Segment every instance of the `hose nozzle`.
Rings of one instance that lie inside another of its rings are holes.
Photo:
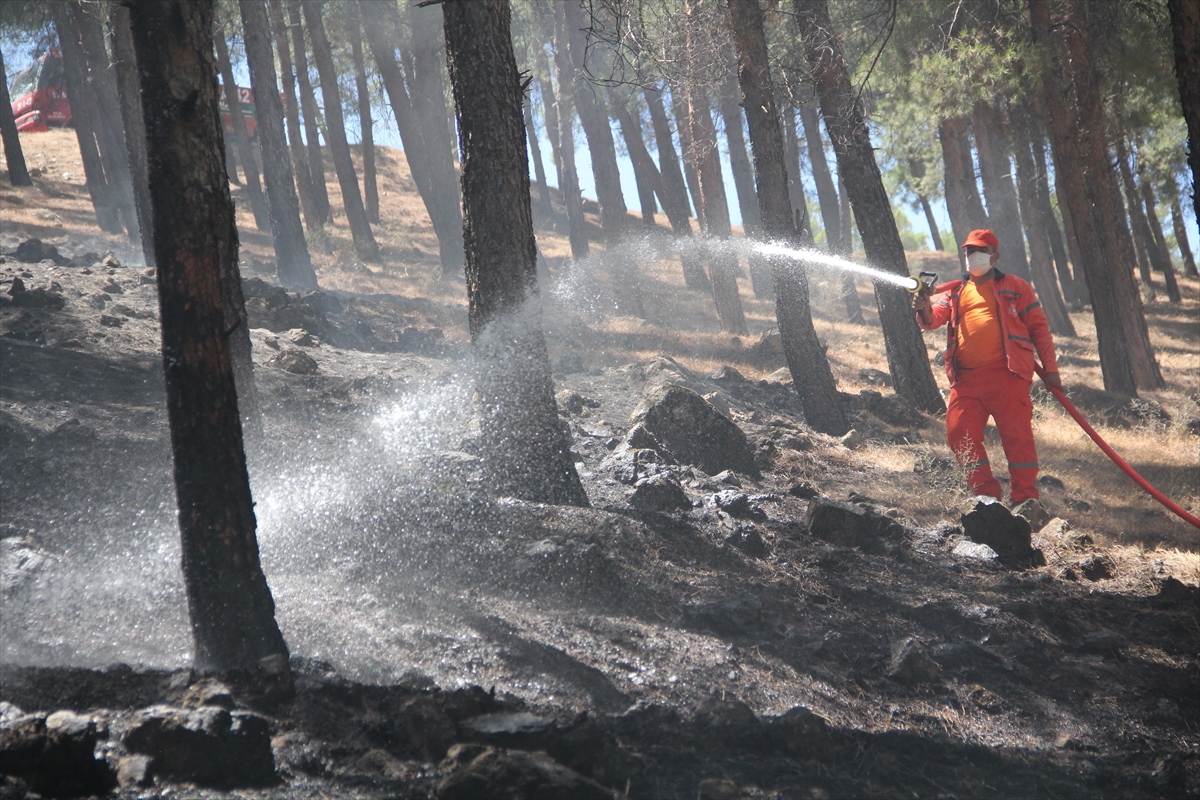
[[[911,285],[904,287],[911,293],[915,295],[927,295],[931,294],[939,276],[935,272],[927,271],[921,271],[918,276],[909,278]]]

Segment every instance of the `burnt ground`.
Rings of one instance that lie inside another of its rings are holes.
[[[440,760],[455,740],[542,751],[625,797],[696,797],[704,779],[727,779],[749,797],[1193,797],[1200,793],[1199,631],[1194,576],[1151,554],[1134,566],[1113,558],[1085,532],[1057,524],[1039,539],[1047,565],[1022,571],[964,554],[950,471],[932,463],[912,481],[948,497],[943,523],[916,520],[863,451],[805,428],[794,391],[779,381],[710,380],[661,357],[614,368],[589,364],[587,317],[552,308],[547,323],[557,354],[556,385],[589,401],[567,414],[591,509],[550,508],[485,495],[473,456],[467,348],[458,335],[463,309],[400,297],[346,293],[299,298],[251,281],[247,287],[265,435],[249,445],[263,559],[298,676],[296,700],[268,708],[281,784],[238,796],[428,797],[454,764]],[[153,281],[138,268],[14,263],[0,263],[0,292],[16,278],[63,300],[61,309],[0,300],[0,514],[4,567],[0,698],[26,711],[68,709],[95,714],[116,731],[134,708],[178,699],[189,682],[189,640],[178,557]],[[689,385],[727,408],[756,450],[762,477],[678,469],[694,508],[667,512],[638,510],[607,460],[645,389],[667,381]],[[904,528],[886,542],[849,547],[814,537],[804,527],[808,488],[892,518]],[[904,408],[884,391],[843,396],[864,436],[900,447],[941,438],[940,421]],[[914,680],[892,670],[892,650],[913,636],[936,663]],[[480,731],[470,720],[499,711],[531,711],[540,721],[520,730]],[[130,796],[229,796],[218,791],[160,783]],[[442,727],[405,724],[414,697],[435,707]],[[748,496],[736,513],[722,511],[714,496],[733,489]]]

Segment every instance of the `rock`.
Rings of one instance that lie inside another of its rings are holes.
[[[12,303],[13,307],[50,309],[55,310],[62,309],[65,305],[65,298],[61,292],[53,287],[49,288],[39,287],[27,290],[19,278],[15,278],[9,292],[12,297]]]
[[[103,287],[101,287],[101,291],[108,294],[123,294],[125,289],[117,282],[115,280],[109,279]]]
[[[818,750],[829,740],[829,728],[827,720],[803,706],[797,706],[778,716],[769,716],[764,718],[773,739],[785,749],[793,754],[802,755]]]
[[[1065,485],[1062,480],[1052,475],[1044,474],[1036,480],[1037,485],[1044,488],[1052,489],[1061,491],[1065,489]]]
[[[11,254],[17,261],[25,263],[37,263],[47,260],[53,261],[57,266],[65,266],[69,264],[69,260],[61,256],[59,252],[55,246],[45,243],[36,238],[32,238],[18,244],[17,249]]]
[[[714,484],[738,487],[743,486],[742,482],[732,470],[725,470],[711,476],[711,480]]]
[[[99,321],[101,326],[113,328],[119,328],[124,326],[124,319],[120,317],[106,314],[101,314]]]
[[[767,554],[767,545],[761,534],[753,523],[738,523],[723,540],[726,545],[734,547],[751,556],[759,557]]]
[[[898,641],[892,648],[887,674],[899,682],[907,684],[931,682],[937,680],[940,674],[940,668],[920,641],[911,636]]]
[[[587,398],[577,392],[568,390],[564,390],[559,392],[554,396],[560,411],[565,411],[569,414],[576,415],[583,413],[584,408],[600,408],[600,402],[591,398]]]
[[[1081,512],[1087,512],[1091,510],[1091,505],[1086,501],[1075,498],[1066,498],[1063,503],[1073,510]]]
[[[975,706],[989,713],[997,713],[1003,710],[1004,706],[1002,698],[994,692],[984,687],[977,684],[972,684],[969,688],[967,699]]]
[[[895,521],[857,505],[824,497],[816,497],[811,500],[802,525],[811,534],[827,541],[846,547],[857,547],[866,552],[883,553],[885,540],[902,538],[906,530]]]
[[[854,450],[863,447],[866,443],[866,438],[855,429],[851,429],[839,439],[840,443],[848,449]]]
[[[0,587],[7,599],[14,590],[37,577],[39,573],[53,565],[58,558],[39,548],[38,542],[31,537],[7,537],[0,541]],[[4,721],[0,717],[0,725]]]
[[[543,753],[488,748],[478,751],[457,744],[451,751],[451,758],[455,764],[450,773],[437,785],[436,796],[442,800],[477,800],[482,797],[498,800],[526,800],[531,798],[594,800],[613,800],[612,791],[564,766]]]
[[[203,679],[189,687],[182,700],[182,704],[187,707],[198,707],[209,706],[223,708],[231,711],[235,705],[231,690],[226,684],[214,679]]]
[[[1087,580],[1094,581],[1113,578],[1116,574],[1117,566],[1116,561],[1110,556],[1106,554],[1093,554],[1083,558],[1074,565]]]
[[[397,714],[411,742],[431,761],[437,761],[444,757],[457,738],[456,726],[443,709],[430,695],[423,694],[404,701],[398,709]]]
[[[296,328],[287,331],[283,336],[286,341],[297,347],[314,347],[318,346],[317,340],[307,331],[302,328]]]
[[[795,497],[806,500],[817,497],[821,494],[818,489],[810,483],[805,481],[792,483],[788,490],[788,494]]]
[[[746,703],[736,699],[724,699],[714,696],[698,704],[693,714],[693,723],[703,733],[704,737],[714,739],[728,747],[755,749],[763,745],[768,735],[767,730],[763,723]]]
[[[705,506],[718,508],[733,517],[759,519],[765,519],[766,515],[761,508],[751,502],[749,495],[734,489],[727,489],[710,495],[705,501]]]
[[[738,784],[732,780],[725,778],[706,778],[701,780],[698,789],[697,800],[740,800],[743,796]]]
[[[1052,519],[1039,500],[1034,499],[1028,499],[1016,505],[1012,510],[1012,515],[1021,517],[1029,522],[1031,532],[1037,533]]]
[[[408,771],[408,767],[400,760],[386,751],[379,749],[371,749],[364,754],[353,764],[352,771],[358,774],[376,776],[391,781],[401,780]]]
[[[27,288],[23,280],[19,277],[13,278],[7,294],[14,297],[18,294],[27,291]]]
[[[746,383],[746,378],[736,369],[727,365],[723,365],[709,375],[709,379],[718,382],[727,382],[733,384]]]
[[[775,384],[785,386],[793,384],[793,377],[789,368],[783,367],[771,373],[765,380],[765,384]]]
[[[963,505],[960,519],[965,535],[976,543],[985,544],[993,549],[1002,563],[1009,567],[1022,568],[1045,565],[1045,560],[1041,551],[1032,548],[1030,523],[1022,517],[1013,516],[1001,502],[993,498],[977,496]]]
[[[154,775],[170,781],[185,782],[216,788],[266,787],[278,783],[271,746],[268,719],[249,712],[234,712],[211,706],[190,710],[166,706],[153,706],[139,712],[123,741],[129,751],[151,756]]]
[[[691,508],[692,504],[686,493],[676,478],[668,474],[657,474],[637,481],[629,503],[639,510],[667,512],[682,508]]]
[[[268,365],[277,367],[289,373],[303,375],[316,373],[319,369],[317,362],[311,357],[299,350],[289,349],[283,351],[269,360]]]
[[[864,382],[877,385],[891,386],[891,378],[889,374],[880,370],[872,368],[866,368],[858,370],[858,378]]]
[[[108,764],[95,758],[94,750],[101,735],[95,720],[67,711],[58,711],[48,716],[36,715],[17,716],[0,725],[0,774],[19,777],[37,794],[60,797],[106,794],[117,782]]]
[[[889,425],[906,428],[919,427],[924,424],[925,420],[921,413],[907,404],[894,394],[885,395],[872,390],[864,390],[859,393],[857,404],[879,420]]]
[[[755,476],[759,474],[752,448],[746,436],[738,426],[718,412],[694,391],[680,386],[669,385],[658,388],[647,395],[634,413],[634,420],[644,426],[645,430],[664,446],[677,463],[693,464],[712,474],[729,469]]]
[[[724,416],[731,419],[733,414],[732,407],[726,397],[719,392],[713,392],[703,395],[703,398],[716,410]]]
[[[554,726],[551,720],[526,712],[500,712],[486,714],[468,719],[460,723],[459,727],[464,737],[473,740],[496,745],[517,745],[532,738],[539,737],[552,731]]]
[[[123,266],[113,253],[109,252],[101,260],[102,265],[107,268],[117,268]]]
[[[658,473],[662,464],[661,459],[657,450],[631,446],[627,443],[617,443],[613,453],[605,458],[600,465],[601,471],[610,471],[614,478],[622,483],[633,485],[640,479]]]
[[[759,633],[764,629],[763,604],[756,596],[744,592],[724,600],[697,604],[684,608],[684,623],[690,626],[707,629],[723,635],[748,636]]]
[[[335,294],[317,289],[306,291],[300,294],[300,299],[314,310],[323,314],[330,314],[337,315],[343,313],[344,309],[343,305]]]
[[[153,784],[152,759],[147,755],[134,755],[120,758],[117,765],[117,782],[122,789],[132,789],[149,787]]]
[[[995,550],[987,545],[969,541],[959,541],[951,551],[956,556],[984,561],[996,561],[999,557]]]
[[[1160,584],[1157,599],[1165,603],[1181,605],[1194,611],[1200,599],[1200,587],[1188,585],[1173,576],[1169,576]]]

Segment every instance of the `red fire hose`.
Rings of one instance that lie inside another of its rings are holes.
[[[1200,529],[1200,519],[1185,510],[1164,495],[1138,473],[1102,439],[1087,421],[1082,414],[1070,401],[1062,390],[1045,384],[1047,387],[1070,415],[1111,460],[1150,495],[1169,510],[1196,528]],[[1035,362],[1035,371],[1045,381],[1045,374],[1042,367]]]

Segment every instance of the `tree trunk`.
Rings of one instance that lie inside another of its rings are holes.
[[[1143,287],[1144,296],[1152,302],[1155,298],[1155,291],[1152,278],[1152,270],[1154,243],[1141,203],[1129,163],[1128,152],[1122,136],[1117,136],[1116,141],[1116,151],[1117,163],[1124,190],[1124,197],[1136,252],[1138,271]]]
[[[993,231],[997,234],[1003,269],[1027,280],[1031,277],[1027,259],[1017,196],[1013,184],[1008,141],[1001,112],[986,102],[977,102],[973,115],[973,127],[979,160],[980,170]]]
[[[363,33],[361,15],[358,2],[349,2],[344,5],[355,75],[357,107],[360,124],[363,171],[363,189],[366,213],[369,222],[376,225],[380,223],[375,154],[373,139],[373,123],[370,97],[363,52]]]
[[[680,159],[675,149],[670,124],[662,100],[662,91],[656,87],[643,89],[655,135],[655,144],[659,158],[659,171],[662,178],[664,193],[659,197],[676,236],[692,237],[688,191],[683,173],[680,168]],[[691,290],[709,291],[712,286],[701,260],[696,254],[688,252],[680,255],[685,286]]]
[[[729,9],[738,55],[738,72],[751,141],[763,232],[770,239],[799,244],[788,193],[788,181],[780,116],[773,95],[762,13],[758,0],[729,0]],[[770,263],[775,275],[776,312],[785,356],[808,424],[817,431],[836,436],[845,434],[850,427],[839,400],[835,380],[811,319],[807,275],[802,263],[776,258]]]
[[[1065,304],[1059,292],[1049,247],[1049,238],[1044,226],[1044,219],[1038,207],[1037,175],[1029,145],[1024,136],[1018,136],[1013,139],[1015,144],[1014,152],[1022,217],[1028,237],[1030,252],[1030,267],[1034,285],[1053,334],[1061,336],[1075,336],[1076,334]],[[1021,111],[1014,109],[1012,116],[1019,130],[1027,130],[1028,126]]]
[[[573,463],[569,434],[558,418],[548,354],[542,329],[536,274],[536,249],[532,223],[529,176],[522,111],[523,92],[510,39],[510,10],[507,0],[477,0],[467,3],[442,3],[446,48],[462,143],[462,192],[470,329],[480,363],[479,392],[483,404],[481,426],[484,435],[488,472],[495,491],[537,502],[586,506],[588,502]]]
[[[11,186],[33,186],[32,181],[26,166],[12,109],[8,88],[8,79],[2,56],[0,54],[0,134],[2,138]]]
[[[245,178],[245,184],[256,226],[261,231],[270,231],[270,214],[266,199],[262,191],[257,165],[252,153],[252,147],[241,106],[240,95],[235,80],[227,45],[222,31],[216,31],[213,37],[219,71],[224,90],[225,98],[234,131],[234,141]]]
[[[656,194],[665,201],[665,189],[659,172],[645,146],[640,120],[634,117],[627,106],[628,96],[624,96],[614,87],[609,87],[608,93],[612,112],[618,123],[633,165],[644,225],[652,230],[655,226],[655,215],[657,208],[655,198]]]
[[[939,126],[938,135],[944,166],[944,191],[953,234],[956,243],[964,241],[974,226],[969,216],[963,171],[963,159],[960,151],[961,141],[958,131],[961,122],[953,117],[942,121]]]
[[[876,161],[860,102],[851,83],[840,44],[831,26],[826,0],[796,0],[797,17],[809,66],[815,80],[822,112],[837,156],[839,176],[843,177],[868,260],[871,264],[899,275],[908,275],[907,262]],[[925,345],[912,313],[908,294],[904,289],[877,283],[875,289],[888,357],[889,367],[896,393],[918,408],[934,413],[943,411],[945,406],[933,377]]]
[[[1173,227],[1183,264],[1183,270],[1185,275],[1193,278],[1200,277],[1190,245],[1179,200],[1177,194],[1172,197],[1171,207]]]
[[[730,165],[742,220],[743,234],[746,239],[758,238],[762,228],[760,207],[756,196],[755,175],[747,155],[742,119],[742,109],[740,105],[741,90],[738,83],[735,64],[728,80],[718,88],[719,111],[723,121],[730,158]],[[768,259],[752,253],[748,258],[752,290],[757,298],[771,300],[775,299],[772,269]]]
[[[1138,178],[1145,203],[1147,223],[1153,239],[1154,247],[1153,253],[1157,254],[1157,258],[1152,256],[1151,260],[1163,274],[1170,302],[1178,304],[1182,301],[1175,274],[1157,211],[1156,197],[1152,187],[1147,178],[1143,165],[1139,162],[1138,167]]]
[[[918,194],[918,200],[921,206],[926,219],[930,232],[933,246],[935,251],[944,251],[944,245],[941,239],[941,234],[928,197],[923,194]]]
[[[279,98],[278,87],[271,50],[268,18],[262,0],[241,0],[239,5],[243,21],[246,56],[254,95],[258,139],[261,153],[279,281],[285,287],[296,290],[316,289],[318,285],[301,222],[299,201],[296,193],[291,161],[284,134],[283,108]]]
[[[71,21],[65,3],[52,3],[50,8],[62,55],[64,76],[68,97],[72,98],[72,125],[75,129],[87,186],[99,227],[106,232],[119,235],[125,231],[103,165],[97,143],[96,126],[97,111],[94,93],[87,86],[87,65],[77,31]]]
[[[671,95],[672,113],[675,119],[675,126],[679,137],[687,189],[701,230],[707,229],[703,205],[701,201],[698,178],[694,155],[694,148],[690,128],[684,87],[670,86]]]
[[[357,257],[364,262],[377,263],[382,259],[367,218],[345,133],[340,95],[331,51],[322,20],[320,0],[302,0],[304,15],[313,49],[313,56],[320,80],[325,115],[327,139],[337,175],[343,202]]]
[[[130,9],[119,3],[110,3],[113,62],[129,163],[129,167],[144,263],[152,266],[154,262],[153,215],[149,194],[147,150],[140,85],[130,26]]]
[[[1171,22],[1176,74],[1184,116],[1188,129],[1188,162],[1192,175],[1193,214],[1200,223],[1200,194],[1197,177],[1200,172],[1200,4],[1193,0],[1166,0]]]
[[[408,11],[413,30],[411,98],[424,145],[424,156],[427,160],[434,209],[440,220],[434,225],[439,241],[439,254],[444,278],[458,278],[463,275],[462,224],[461,195],[459,176],[454,166],[454,156],[457,145],[448,127],[441,122],[449,115],[445,100],[445,54],[441,20],[435,7],[424,8],[413,6]],[[390,9],[394,14],[395,4],[390,4]]]
[[[287,26],[284,15],[282,0],[268,0],[270,23],[273,30],[280,64],[280,76],[282,80],[284,100],[284,110],[292,164],[301,207],[307,229],[311,231],[320,229],[323,225],[318,209],[319,205],[314,194],[311,174],[303,142],[295,86],[295,74],[292,62]]]
[[[542,156],[532,112],[532,99],[527,93],[523,103],[523,111],[528,143],[533,163],[539,194],[539,208],[548,220],[553,214]]]
[[[113,68],[104,41],[103,27],[97,15],[99,7],[92,5],[85,6],[80,0],[69,0],[67,7],[69,16],[74,20],[88,68],[87,82],[95,102],[95,131],[103,166],[113,201],[119,210],[130,242],[140,244],[141,240],[124,130],[120,115],[120,105]]]
[[[540,72],[547,77],[538,79],[548,140],[550,145],[552,162],[555,168],[557,182],[560,190],[562,186],[562,171],[559,153],[559,144],[557,102],[552,83],[551,74],[553,69],[544,47],[538,47],[535,56],[538,62]]]
[[[198,670],[258,669],[274,676],[285,690],[290,684],[287,647],[274,620],[274,603],[260,565],[254,511],[247,472],[220,280],[222,269],[236,265],[238,240],[224,163],[213,47],[212,5],[183,0],[140,3],[130,19],[140,73],[149,160],[149,183],[153,209],[163,357],[182,547],[182,566],[195,646],[194,663]],[[179,87],[190,87],[186,97],[181,97]]]
[[[706,235],[719,239],[730,239],[732,235],[727,202],[717,149],[716,134],[706,93],[702,87],[689,87],[685,92],[688,122],[697,174]],[[736,279],[739,267],[736,255],[713,253],[708,262],[717,314],[723,330],[738,335],[748,334]]]
[[[1088,285],[1097,289],[1091,295],[1098,337],[1098,346],[1105,389],[1134,397],[1138,387],[1158,389],[1164,385],[1149,339],[1138,293],[1130,270],[1135,258],[1114,230],[1120,223],[1104,134],[1105,126],[1091,53],[1083,32],[1087,30],[1087,8],[1077,0],[1064,0],[1061,7],[1066,12],[1061,25],[1053,26],[1046,0],[1029,0],[1034,38],[1050,46],[1053,64],[1045,73],[1049,100],[1048,105],[1057,163],[1056,178],[1060,187],[1065,188]]]
[[[1063,173],[1057,152],[1053,145],[1053,137],[1052,133],[1047,137],[1051,143],[1052,160],[1055,165],[1055,195],[1063,224],[1063,233],[1073,271],[1076,292],[1082,304],[1091,305],[1090,290],[1088,286],[1087,270],[1083,268],[1083,250],[1079,243],[1071,213],[1071,205],[1067,197],[1068,193],[1065,188],[1066,183],[1058,177]],[[1042,118],[1049,119],[1048,115]]]
[[[968,217],[972,222],[972,229],[990,228],[992,224],[989,210],[985,210],[979,190],[979,182],[976,170],[975,160],[972,155],[972,139],[970,133],[970,117],[964,117],[961,125],[957,130],[961,163],[960,173],[963,180],[964,195],[967,205]],[[978,141],[974,143],[977,150]]]
[[[1042,133],[1035,129],[1027,113],[1025,118],[1031,122],[1026,130],[1032,150],[1037,171],[1037,186],[1038,208],[1043,220],[1043,225],[1047,231],[1057,273],[1065,302],[1075,311],[1083,310],[1071,269],[1063,236],[1056,219],[1050,197],[1047,164]]]
[[[557,103],[558,133],[558,149],[561,168],[560,183],[567,215],[572,257],[577,260],[589,254],[589,248],[581,194],[575,162],[574,123],[574,83],[564,16],[560,3],[553,6],[555,34],[553,44],[554,59],[558,88]]]
[[[849,240],[844,235],[844,225],[841,216],[839,195],[833,181],[820,132],[820,117],[816,108],[801,106],[799,112],[809,154],[809,158],[818,194],[819,207],[830,253],[844,257],[849,254]],[[855,324],[863,324],[864,320],[857,290],[853,276],[846,274],[842,276],[842,294],[848,321]]]
[[[331,210],[328,194],[317,120],[319,113],[309,74],[307,52],[301,19],[300,0],[288,0],[288,8],[295,67],[305,131],[308,167],[319,223],[323,225],[329,222]]]

